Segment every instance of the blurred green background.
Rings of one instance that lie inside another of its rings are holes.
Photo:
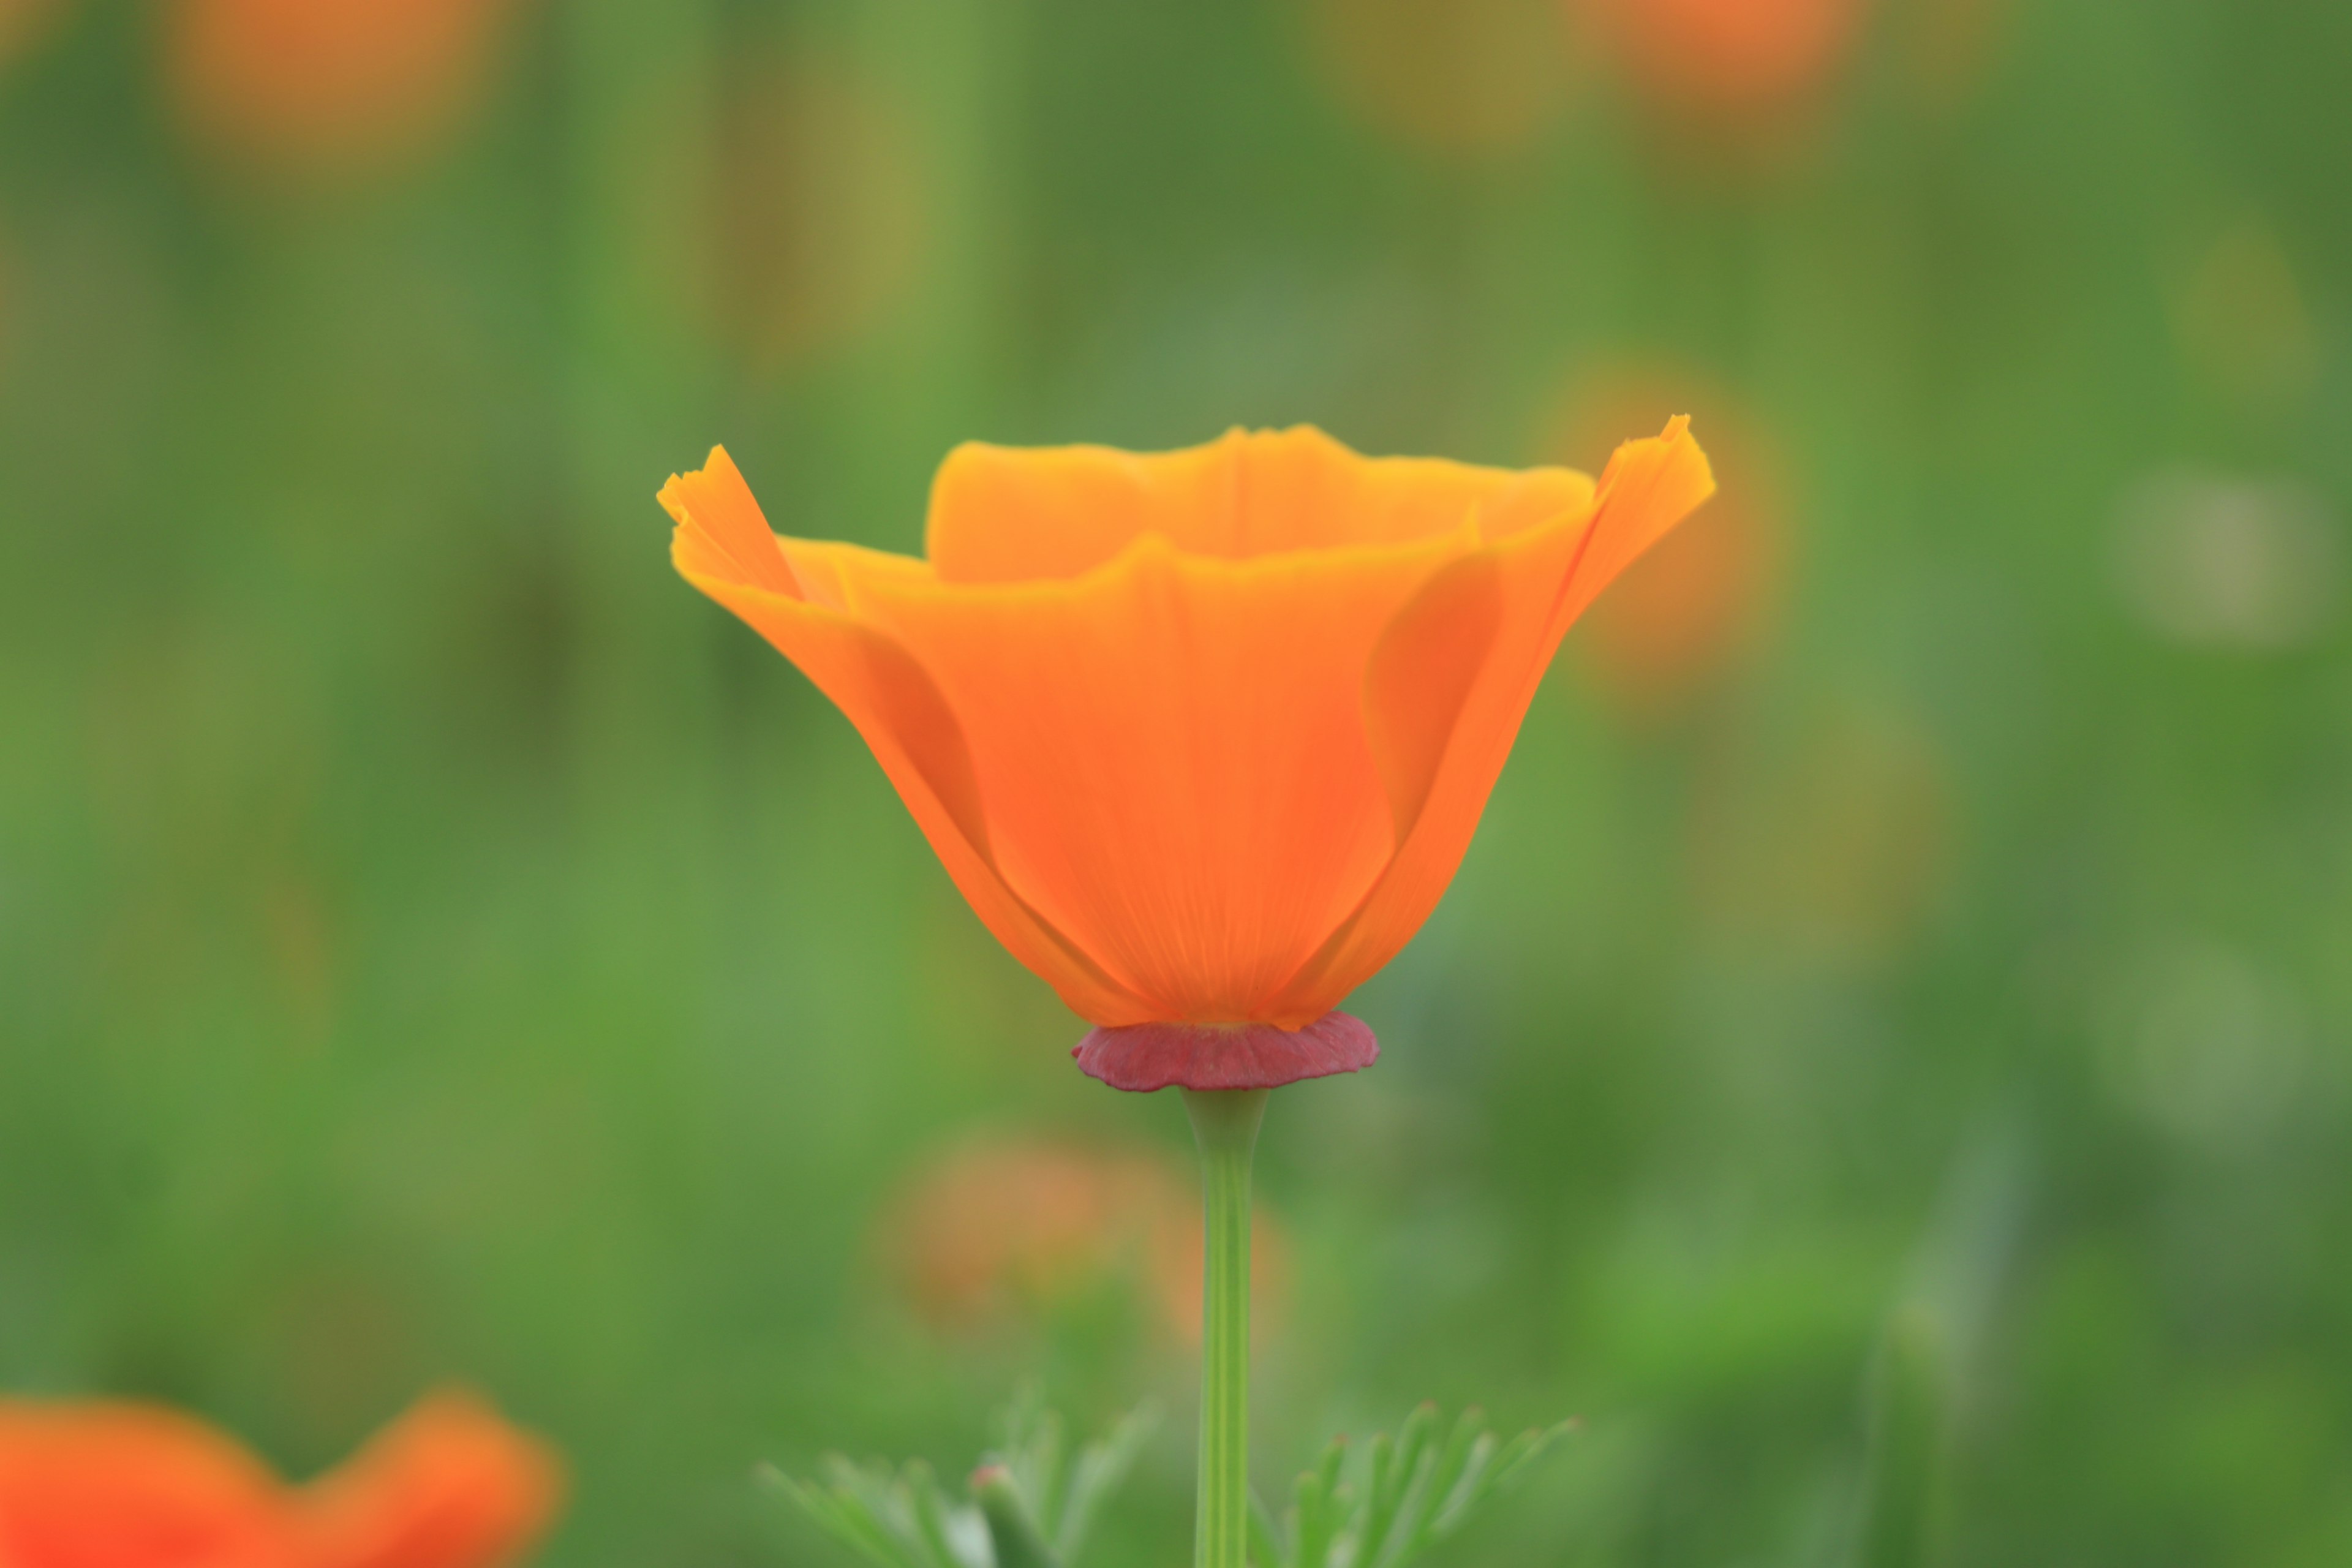
[[[1082,1026],[996,949],[957,897],[854,732],[782,660],[670,573],[656,486],[725,441],[783,531],[914,550],[930,468],[956,440],[1188,445],[1237,424],[1318,423],[1359,447],[1599,468],[1613,442],[1692,412],[1724,494],[1570,639],[1446,904],[1354,1007],[1384,1040],[1378,1069],[1278,1096],[1264,1140],[1260,1484],[1427,1394],[1520,1423],[1580,1412],[1588,1434],[1450,1562],[1648,1565],[1843,1564],[1867,1458],[1866,1384],[1891,1315],[1933,1323],[1952,1389],[1936,1537],[1943,1563],[2323,1568],[2352,1548],[2352,675],[2344,522],[2352,496],[2352,11],[2333,0],[7,0],[0,30],[0,1388],[167,1397],[233,1426],[297,1474],[327,1464],[433,1381],[470,1381],[569,1453],[575,1500],[547,1564],[843,1563],[838,1549],[754,1493],[750,1468],[837,1447],[969,1462],[989,1408],[1030,1373],[1082,1421],[1157,1394],[1172,1415],[1104,1549],[1105,1568],[1181,1561],[1190,1515],[1181,1114],[1084,1080],[1066,1058]]]

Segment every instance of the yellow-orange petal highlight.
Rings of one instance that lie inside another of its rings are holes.
[[[447,1390],[429,1396],[378,1436],[355,1458],[307,1489],[301,1504],[311,1563],[318,1568],[497,1568],[516,1562],[552,1518],[561,1491],[561,1468],[546,1446],[507,1424],[488,1405],[469,1394]]]
[[[1451,879],[1537,685],[1566,628],[1604,584],[1713,489],[1706,458],[1678,419],[1660,437],[1622,446],[1598,484],[1566,468],[1510,472],[1432,459],[1366,459],[1316,430],[1239,433],[1187,451],[1138,456],[1098,447],[958,449],[934,487],[927,561],[774,537],[726,454],[664,489],[677,569],[791,657],[856,723],[968,899],[1011,951],[1095,1025],[1251,1024],[1299,1031],[1332,1008],[1410,939]]]
[[[9,1568],[305,1568],[298,1537],[275,1476],[234,1440],[194,1420],[161,1407],[128,1403],[48,1403],[0,1401],[0,1563]]]

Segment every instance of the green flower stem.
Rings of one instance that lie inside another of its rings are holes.
[[[1202,1159],[1204,1205],[1204,1256],[1202,1354],[1195,1553],[1195,1568],[1245,1568],[1249,1496],[1247,1460],[1247,1406],[1251,1230],[1251,1170],[1255,1146],[1270,1089],[1182,1091]]]

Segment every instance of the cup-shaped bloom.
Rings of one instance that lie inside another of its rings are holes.
[[[1367,1065],[1370,1033],[1333,1008],[1411,939],[1449,884],[1555,647],[1600,588],[1712,490],[1707,461],[1678,419],[1659,437],[1622,446],[1598,482],[1562,468],[1511,471],[1433,459],[1362,458],[1313,428],[1229,435],[1197,448],[1145,456],[1090,446],[1026,450],[968,443],[950,454],[931,489],[925,560],[777,536],[725,451],[664,488],[677,570],[791,658],[856,723],[959,887],[999,941],[1097,1028],[1079,1048],[1082,1067],[1122,1089],[1257,1087]]]
[[[0,1401],[0,1563],[8,1568],[509,1568],[554,1512],[560,1483],[556,1461],[544,1447],[467,1395],[445,1392],[422,1402],[352,1461],[310,1487],[290,1487],[230,1436],[178,1412],[141,1403]]]

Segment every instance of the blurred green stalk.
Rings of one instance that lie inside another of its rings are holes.
[[[1889,1321],[1873,1376],[1869,1405],[1869,1468],[1855,1561],[1856,1568],[1931,1568],[1943,1560],[1949,1411],[1949,1353],[1943,1324],[1928,1308],[1913,1301],[1897,1309]]]
[[[1255,1146],[1270,1089],[1182,1091],[1203,1166],[1204,1228],[1202,1405],[1200,1414],[1195,1552],[1195,1568],[1245,1568],[1249,1498],[1247,1462],[1247,1406],[1251,1230],[1251,1170]]]

